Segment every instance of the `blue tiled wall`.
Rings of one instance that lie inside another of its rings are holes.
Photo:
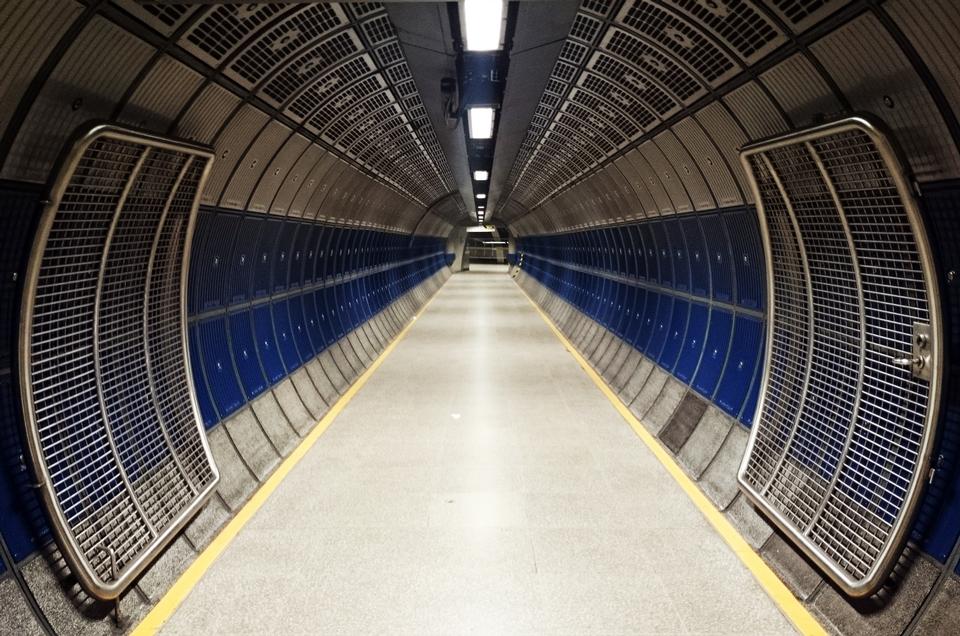
[[[765,284],[763,252],[754,209],[733,209],[724,211],[653,219],[638,223],[570,233],[524,237],[518,240],[518,259],[522,259],[522,268],[569,302],[631,344],[670,373],[747,426],[752,423],[757,400],[764,335]]]
[[[188,293],[191,365],[205,426],[212,427],[390,304],[396,298],[447,264],[445,239],[404,235],[367,229],[332,226],[299,219],[284,219],[261,215],[244,215],[226,210],[202,209],[198,219],[191,260]]]
[[[0,185],[0,329],[2,333],[0,340],[0,537],[15,562],[29,555],[48,539],[48,530],[33,484],[34,480],[25,462],[21,416],[16,372],[14,368],[17,348],[17,329],[20,307],[20,286],[41,206],[42,189],[38,187],[9,183]],[[0,557],[0,575],[10,566]]]

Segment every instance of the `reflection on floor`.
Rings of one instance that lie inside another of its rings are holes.
[[[539,634],[635,633],[784,634],[793,630],[735,556],[573,360],[506,274],[478,273],[455,275],[371,379],[214,565],[165,627],[165,634],[327,633],[458,634],[469,632]]]

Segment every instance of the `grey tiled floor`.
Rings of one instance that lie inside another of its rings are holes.
[[[440,634],[602,634],[627,633],[781,634],[794,632],[768,597],[541,320],[507,275],[467,272],[453,277],[378,371],[213,566],[164,628],[165,634],[319,634],[342,633]]]

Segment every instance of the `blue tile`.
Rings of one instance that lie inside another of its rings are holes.
[[[705,305],[698,303],[691,303],[687,331],[683,341],[683,347],[673,374],[683,382],[689,384],[693,377],[703,353],[709,315],[709,308]]]
[[[736,316],[729,357],[722,376],[715,400],[719,407],[732,416],[737,417],[746,399],[753,377],[763,339],[763,323],[755,318],[744,316]]]
[[[665,221],[665,227],[669,242],[674,271],[674,287],[681,291],[690,291],[690,270],[689,257],[683,228],[679,219],[674,218]]]
[[[715,392],[728,355],[733,324],[733,315],[727,311],[714,307],[710,312],[708,330],[703,354],[692,387],[707,398],[712,398]]]
[[[259,239],[256,250],[256,255],[253,270],[252,294],[255,299],[265,297],[270,293],[272,272],[278,240],[282,224],[279,220],[268,218],[262,224]]]
[[[219,420],[211,398],[206,381],[200,356],[200,347],[197,327],[193,326],[189,330],[188,335],[192,377],[198,404],[204,426],[208,429],[212,428]]]
[[[265,304],[256,307],[252,310],[254,333],[261,362],[268,380],[272,384],[281,380],[286,374],[277,345],[272,316],[269,305]]]
[[[731,251],[724,224],[719,215],[711,214],[702,216],[700,220],[706,242],[706,248],[709,260],[712,298],[722,302],[733,302],[733,276]]]
[[[674,300],[669,324],[666,334],[664,346],[657,362],[668,371],[672,371],[683,347],[689,312],[689,303],[685,300],[678,298]]]
[[[299,224],[294,221],[286,221],[282,226],[274,253],[273,266],[271,274],[271,286],[274,293],[286,290],[289,286],[293,264],[293,254],[295,250],[295,241]]]
[[[673,310],[674,297],[666,295],[661,295],[658,310],[654,322],[650,340],[646,348],[646,355],[653,360],[658,360],[666,342]]]
[[[231,269],[228,279],[228,303],[238,303],[246,301],[252,298],[251,290],[252,276],[257,250],[257,246],[262,220],[259,215],[242,217],[231,258]]]
[[[229,325],[233,356],[244,392],[248,400],[252,399],[267,389],[267,383],[257,355],[257,349],[253,335],[250,311],[242,311],[229,316]]]
[[[274,324],[274,328],[281,357],[288,374],[299,368],[302,362],[294,340],[294,336],[290,320],[287,300],[282,299],[272,303],[272,309]]]
[[[226,319],[218,317],[198,323],[198,336],[203,367],[211,393],[212,398],[220,419],[224,419],[239,409],[245,402],[239,386],[233,365],[227,339]]]
[[[764,259],[755,210],[753,208],[723,214],[734,258],[733,262],[736,275],[737,305],[753,309],[761,309],[764,305]]]
[[[698,217],[692,215],[682,220],[683,233],[686,241],[689,262],[691,286],[690,291],[695,295],[707,298],[710,294],[710,258]]]

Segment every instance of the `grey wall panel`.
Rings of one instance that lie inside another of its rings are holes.
[[[641,218],[654,215],[659,214],[659,209],[658,205],[650,191],[645,180],[641,177],[634,164],[625,156],[617,159],[614,164],[618,169],[626,182],[630,187],[633,194],[636,198],[638,202],[636,213],[637,217]]]
[[[215,136],[229,116],[236,108],[240,101],[237,96],[216,84],[207,84],[202,90],[201,94],[191,103],[187,110],[178,122],[174,135],[205,144],[211,144]]]
[[[678,459],[682,465],[695,479],[699,479],[715,456],[735,421],[713,405],[709,405],[688,440],[683,446],[678,454]]]
[[[315,218],[335,222],[342,222],[350,218],[349,209],[350,205],[349,198],[355,195],[357,188],[367,186],[360,174],[349,165],[344,164],[342,171],[330,184],[329,194],[325,198],[317,209]]]
[[[632,165],[637,175],[644,183],[656,203],[656,209],[659,214],[669,214],[675,212],[674,205],[664,186],[660,177],[644,156],[637,148],[624,155]]]
[[[229,437],[225,427],[217,427],[207,433],[208,440],[218,468],[221,474],[221,479],[216,490],[230,509],[234,513],[240,508],[256,487],[256,478],[249,468],[245,464]]]
[[[841,112],[842,106],[823,77],[803,54],[798,53],[787,59],[760,76],[761,81],[792,119],[794,126],[801,127],[808,126],[814,122],[814,118],[831,116]]]
[[[719,207],[725,207],[744,203],[738,185],[726,164],[725,159],[697,121],[690,116],[675,125],[673,131],[684,145],[697,164],[703,176],[706,180]]]
[[[0,131],[5,130],[25,90],[58,41],[83,9],[79,3],[68,0],[50,0],[43,2],[3,3],[0,7],[0,96]]]
[[[334,190],[342,185],[342,178],[349,178],[348,165],[331,154],[331,164],[327,166],[327,171],[319,185],[313,192],[303,211],[304,218],[317,219],[324,218],[321,211],[328,198],[334,196]]]
[[[222,132],[218,136],[214,144],[215,159],[212,170],[201,200],[203,204],[213,205],[217,204],[228,181],[249,145],[267,122],[269,118],[264,112],[246,103],[236,112]]]
[[[749,82],[728,94],[723,100],[737,118],[740,124],[747,132],[751,139],[757,139],[783,133],[790,129],[780,112],[757,82]]]
[[[694,116],[722,154],[728,167],[736,179],[742,193],[748,203],[752,203],[753,197],[749,182],[739,159],[739,149],[749,141],[748,136],[723,105],[716,102],[707,106],[698,112]]]
[[[274,120],[266,126],[246,152],[238,163],[224,191],[219,203],[221,207],[240,209],[246,209],[253,190],[257,184],[280,147],[291,137],[292,132],[290,128]]]
[[[630,220],[640,219],[646,216],[645,209],[629,181],[624,175],[619,167],[619,163],[611,163],[605,169],[613,185],[616,189],[616,195],[623,209],[623,215],[625,219]]]
[[[199,74],[169,56],[164,55],[157,60],[132,94],[121,112],[119,120],[134,126],[157,131],[165,131],[174,120],[201,84],[202,78]]]
[[[813,44],[811,49],[840,86],[855,109],[876,113],[892,128],[918,180],[929,181],[960,177],[960,156],[932,99],[900,48],[872,14],[865,14]]]
[[[647,161],[660,180],[672,203],[673,211],[679,213],[693,211],[693,206],[676,170],[655,143],[650,141],[639,146],[639,151]]]
[[[342,164],[333,154],[327,153],[321,155],[314,165],[306,167],[308,171],[302,180],[302,185],[289,189],[294,190],[291,201],[287,211],[281,208],[271,209],[271,213],[283,214],[287,212],[292,216],[311,218],[306,213],[312,199],[319,192],[323,197],[329,188],[327,174],[333,168]],[[288,188],[289,182],[284,185],[284,191]]]
[[[946,96],[955,114],[960,118],[960,66],[957,62],[960,58],[960,40],[956,37],[960,30],[960,16],[956,10],[957,4],[955,0],[890,0],[882,6],[900,27],[935,79],[939,88]]]
[[[286,210],[293,187],[301,184],[306,171],[305,166],[315,162],[322,150],[300,134],[295,134],[287,139],[265,170],[251,197],[249,206],[250,210],[262,212]],[[292,186],[286,189],[282,201],[278,194],[288,183]]]
[[[699,169],[699,167],[672,131],[665,131],[653,139],[657,147],[666,157],[674,169],[674,173],[678,176],[695,209],[700,210],[707,210],[716,208],[717,204]]]
[[[312,423],[316,424],[319,420],[328,411],[328,406],[319,392],[316,385],[305,367],[302,367],[290,375],[290,379],[299,396],[312,419]]]
[[[153,51],[152,47],[101,17],[95,17],[78,36],[48,79],[20,129],[3,170],[3,178],[36,182],[45,182],[66,138],[70,137],[81,123],[95,119],[107,119],[134,79],[146,63]],[[125,60],[119,65],[116,60]]]
[[[257,420],[270,440],[271,444],[285,457],[296,444],[298,437],[281,410],[272,391],[267,391],[250,403],[251,408]]]
[[[224,421],[222,428],[226,428],[227,433],[241,457],[245,465],[251,470],[258,481],[262,482],[273,470],[280,460],[280,456],[260,426],[258,421],[253,412],[250,408],[245,408]]]

